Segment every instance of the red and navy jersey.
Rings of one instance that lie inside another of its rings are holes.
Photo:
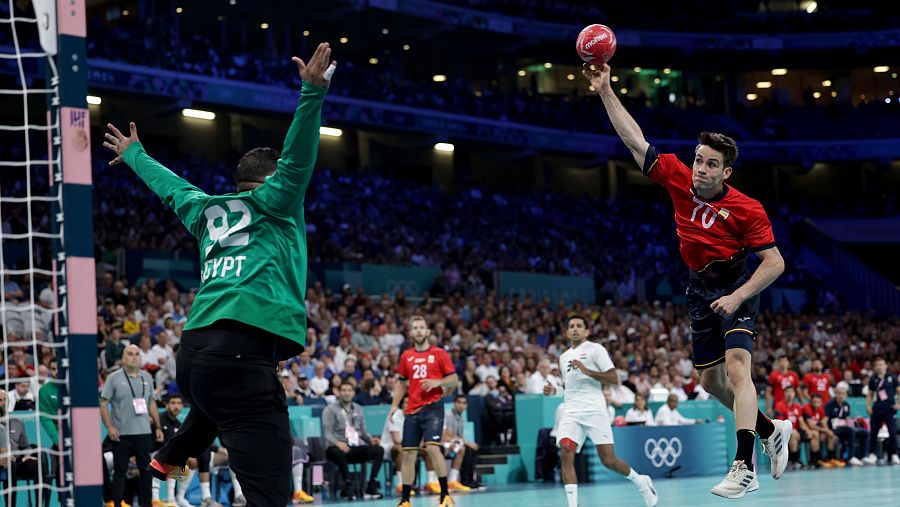
[[[824,407],[820,406],[818,409],[814,409],[809,402],[802,407],[801,411],[801,415],[805,418],[808,425],[813,426],[818,425],[820,421],[825,420],[826,418]]]
[[[405,414],[412,414],[424,407],[440,401],[443,397],[444,393],[441,387],[426,391],[421,383],[426,379],[441,379],[456,372],[451,359],[445,350],[431,345],[429,349],[419,352],[413,347],[406,350],[401,356],[396,370],[402,379],[408,380],[408,399]]]
[[[830,376],[824,373],[816,374],[811,372],[804,375],[803,382],[808,388],[810,396],[817,393],[821,395],[824,403],[828,403],[829,399]]]
[[[796,389],[800,386],[800,380],[798,374],[790,370],[786,373],[776,370],[769,375],[769,382],[772,387],[773,393],[774,405],[785,400],[784,390],[789,386],[792,386]]]
[[[801,405],[794,400],[790,405],[784,400],[783,400],[775,404],[774,409],[777,414],[782,416],[785,419],[791,421],[794,428],[799,428],[799,418],[801,415]]]
[[[718,261],[730,264],[735,261],[742,262],[748,251],[758,252],[776,246],[771,224],[761,204],[725,183],[722,194],[710,200],[702,199],[694,192],[691,169],[678,160],[674,154],[658,154],[652,145],[648,151],[643,170],[646,175],[667,189],[674,205],[676,228],[680,243],[680,250],[682,257],[691,270],[700,273]]]

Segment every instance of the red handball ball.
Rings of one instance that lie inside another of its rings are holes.
[[[581,59],[587,63],[600,66],[608,62],[614,54],[616,49],[616,37],[613,31],[607,26],[600,24],[593,24],[584,28],[580,33],[576,42],[576,50]]]

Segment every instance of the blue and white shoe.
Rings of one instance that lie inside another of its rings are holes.
[[[788,445],[791,438],[793,428],[790,420],[779,420],[773,419],[772,422],[775,427],[775,431],[769,439],[760,439],[764,449],[771,461],[771,467],[772,477],[777,480],[781,477],[786,469],[788,462],[789,450]]]
[[[734,499],[741,498],[747,493],[757,491],[759,486],[755,471],[751,471],[743,461],[739,460],[734,462],[730,470],[723,480],[709,491],[713,494],[725,498]]]

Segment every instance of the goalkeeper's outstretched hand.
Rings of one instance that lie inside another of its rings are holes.
[[[139,142],[135,122],[129,123],[130,131],[130,138],[124,135],[112,124],[108,122],[107,127],[112,131],[105,134],[106,140],[103,145],[116,153],[117,157],[110,161],[108,165],[117,165],[123,161],[122,156],[128,147],[134,142]]]
[[[336,68],[337,62],[330,60],[331,50],[329,43],[320,43],[313,55],[310,59],[308,64],[298,57],[292,57],[292,61],[298,66],[299,73],[302,80],[318,86],[327,87],[330,83],[331,76]]]

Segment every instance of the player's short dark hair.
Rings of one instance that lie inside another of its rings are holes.
[[[568,327],[571,321],[574,320],[581,320],[586,328],[589,326],[589,322],[587,318],[580,314],[574,313],[568,316],[566,320],[566,327]]]
[[[238,163],[236,171],[235,179],[237,183],[244,182],[250,182],[263,183],[266,177],[274,173],[277,167],[276,163],[280,156],[280,152],[276,149],[265,147],[258,147],[249,151],[243,155]]]
[[[167,404],[174,399],[178,399],[183,401],[183,399],[182,395],[175,393],[168,395],[165,399],[165,404]]]
[[[347,386],[349,386],[355,390],[356,388],[354,384],[350,381],[349,378],[342,380],[339,386],[339,389],[346,385]]]
[[[877,356],[873,359],[872,364],[873,364],[879,361],[887,362],[885,358],[882,356]]]
[[[699,145],[705,145],[723,154],[723,167],[732,167],[737,158],[739,153],[737,145],[733,139],[721,133],[707,132],[701,132],[698,138]]]
[[[822,399],[822,395],[819,393],[813,393],[811,397],[812,398],[817,398]]]
[[[454,399],[454,402],[459,400],[462,399],[468,401],[468,396],[464,394],[457,394]]]

